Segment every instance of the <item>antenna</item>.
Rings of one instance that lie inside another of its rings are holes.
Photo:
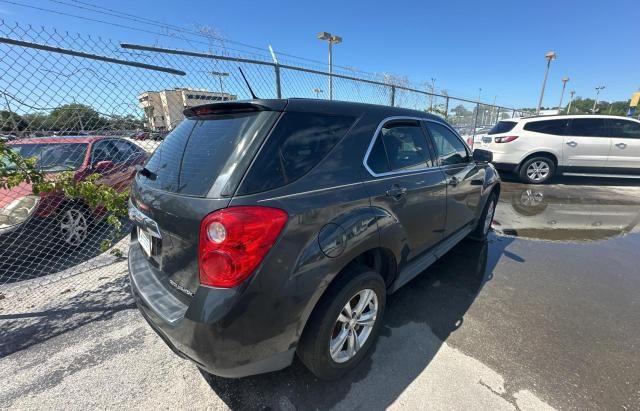
[[[258,98],[253,91],[241,67],[238,67],[239,70],[248,88],[253,99],[258,99]]]

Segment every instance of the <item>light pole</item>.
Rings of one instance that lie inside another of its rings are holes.
[[[216,76],[219,78],[220,86],[220,92],[222,95],[223,91],[223,82],[222,78],[224,77],[228,77],[229,75],[229,73],[225,72],[220,72],[212,71],[207,73],[212,76]]]
[[[319,88],[316,88],[313,90],[316,94],[316,98],[319,98],[319,94],[324,92],[323,91],[323,90]]]
[[[565,77],[563,78],[562,79],[563,85],[559,103],[558,108],[560,110],[562,110],[562,103],[565,90],[566,86],[566,83],[570,80],[569,77]]]
[[[320,32],[317,36],[318,39],[328,41],[329,45],[329,97],[331,101],[333,98],[333,83],[332,79],[333,75],[332,60],[332,48],[333,44],[338,44],[342,42],[342,37],[326,32]]]
[[[596,95],[593,108],[592,111],[593,114],[595,114],[598,102],[598,99],[600,91],[606,87],[604,86],[597,86],[596,88],[595,86],[596,94]]]
[[[575,93],[576,92],[572,90],[571,92],[570,90],[570,102],[568,106],[567,113],[568,114],[570,114],[571,110],[571,108]]]
[[[539,102],[537,108],[536,114],[539,114],[541,109],[547,79],[551,61],[556,59],[556,53],[552,51],[550,51],[546,53],[545,58],[547,60],[547,64],[540,97]]]

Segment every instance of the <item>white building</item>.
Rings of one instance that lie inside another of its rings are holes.
[[[172,90],[152,91],[147,91],[138,96],[139,106],[144,110],[145,116],[145,126],[155,131],[165,131],[172,130],[184,117],[182,113],[185,108],[213,102],[223,101],[236,100],[237,96],[227,93],[215,92],[211,92],[204,89],[182,88],[177,88]]]

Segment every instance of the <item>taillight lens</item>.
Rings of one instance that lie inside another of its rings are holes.
[[[466,142],[469,147],[473,147],[474,143],[473,137],[469,137]]]
[[[199,275],[201,284],[223,288],[230,288],[238,285],[248,278],[261,262],[278,237],[288,219],[288,214],[280,209],[256,206],[238,206],[217,211],[205,217],[201,224],[199,250]]]
[[[517,139],[519,137],[517,136],[507,136],[505,137],[495,137],[494,139],[495,143],[506,143],[511,142]]]

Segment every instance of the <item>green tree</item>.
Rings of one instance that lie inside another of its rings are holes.
[[[0,111],[0,120],[1,130],[4,132],[11,132],[20,131],[24,130],[27,126],[27,122],[18,114],[3,110],[4,111]]]
[[[48,123],[47,125],[48,118],[48,114],[36,112],[37,113],[29,113],[22,116],[22,117],[26,123],[26,129],[31,130],[44,130],[48,128]]]
[[[47,128],[51,130],[60,130],[79,131],[96,130],[106,127],[107,121],[98,112],[91,107],[83,104],[74,103],[56,107],[49,115],[47,119]]]
[[[461,104],[451,109],[450,112],[459,117],[463,117],[470,116],[474,113],[467,109],[462,105]]]

